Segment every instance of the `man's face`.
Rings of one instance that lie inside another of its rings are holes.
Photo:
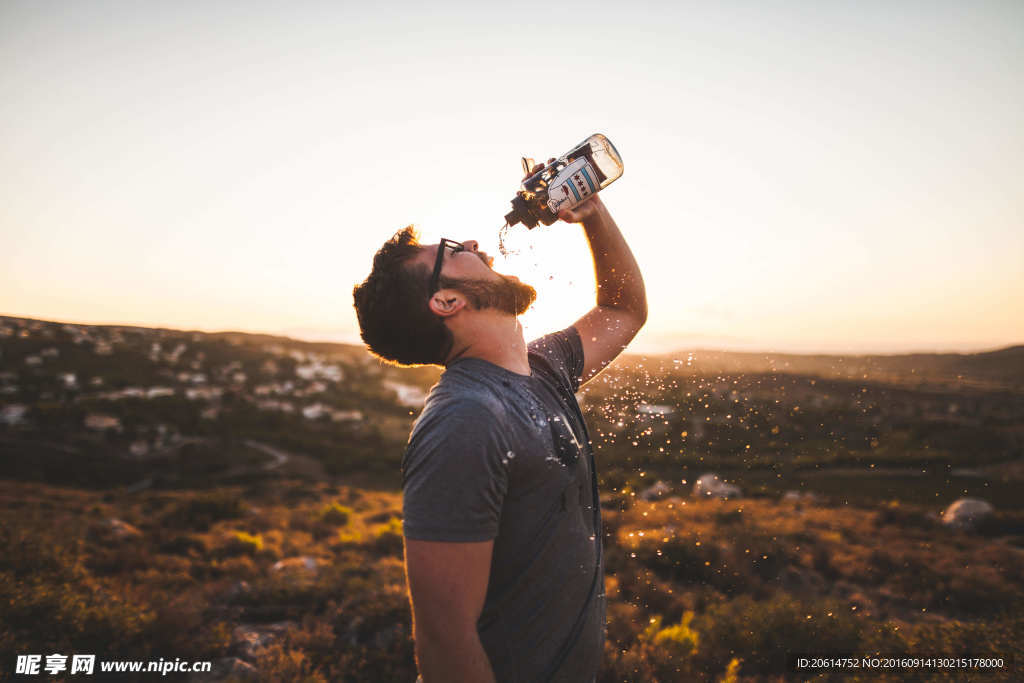
[[[520,281],[517,277],[498,273],[493,270],[493,258],[479,250],[477,241],[470,240],[462,243],[466,250],[454,253],[447,249],[443,256],[441,275],[442,287],[449,286],[465,294],[470,303],[478,309],[493,308],[514,315],[519,315],[525,312],[536,298],[535,288]],[[440,245],[425,245],[415,260],[432,268],[437,256],[437,251]]]

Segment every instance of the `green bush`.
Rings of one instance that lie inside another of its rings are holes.
[[[375,533],[371,544],[373,549],[378,553],[388,555],[401,555],[403,550],[403,537],[401,520],[393,518],[388,523],[377,529]]]
[[[786,654],[794,652],[855,652],[861,642],[863,625],[851,613],[849,608],[828,601],[809,603],[799,601],[781,592],[768,600],[756,601],[745,595],[711,607],[697,620],[696,627],[705,646],[696,654],[704,670],[711,671],[736,656],[744,658],[744,672],[766,675],[784,675],[786,671]]]
[[[242,498],[235,493],[224,491],[218,491],[194,496],[184,501],[172,504],[166,511],[161,520],[162,524],[176,528],[185,528],[202,532],[208,530],[213,523],[224,520],[238,518],[245,514],[247,507]]]
[[[254,535],[241,531],[235,531],[224,548],[224,552],[226,556],[249,555],[251,556],[263,550],[264,545],[262,536],[258,534]]]
[[[320,521],[326,524],[337,526],[346,526],[354,513],[351,508],[342,505],[335,500],[322,509],[319,516]]]
[[[699,637],[698,633],[691,628],[691,623],[695,614],[691,611],[687,611],[679,623],[656,631],[650,640],[655,646],[671,652],[678,657],[686,657],[695,653],[698,649]],[[660,627],[660,617],[651,625]]]

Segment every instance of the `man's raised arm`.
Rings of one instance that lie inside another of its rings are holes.
[[[600,198],[594,195],[574,209],[560,212],[558,217],[569,223],[582,223],[593,256],[597,286],[597,305],[574,324],[581,338],[584,354],[583,384],[590,379],[617,357],[645,323],[647,316],[647,306],[644,282],[637,263],[618,227]]]

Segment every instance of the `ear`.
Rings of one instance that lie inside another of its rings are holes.
[[[453,289],[442,289],[433,294],[428,302],[428,306],[433,313],[444,318],[452,316],[461,310],[466,306],[467,302],[463,294]]]

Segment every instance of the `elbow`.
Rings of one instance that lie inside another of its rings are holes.
[[[459,647],[461,643],[472,640],[478,637],[477,630],[475,624],[455,624],[418,620],[414,620],[413,629],[414,647],[418,657],[421,649],[428,653],[450,651]]]
[[[642,296],[635,305],[631,307],[629,312],[632,319],[633,325],[636,331],[640,330],[646,322],[648,317],[648,309],[646,297]]]

